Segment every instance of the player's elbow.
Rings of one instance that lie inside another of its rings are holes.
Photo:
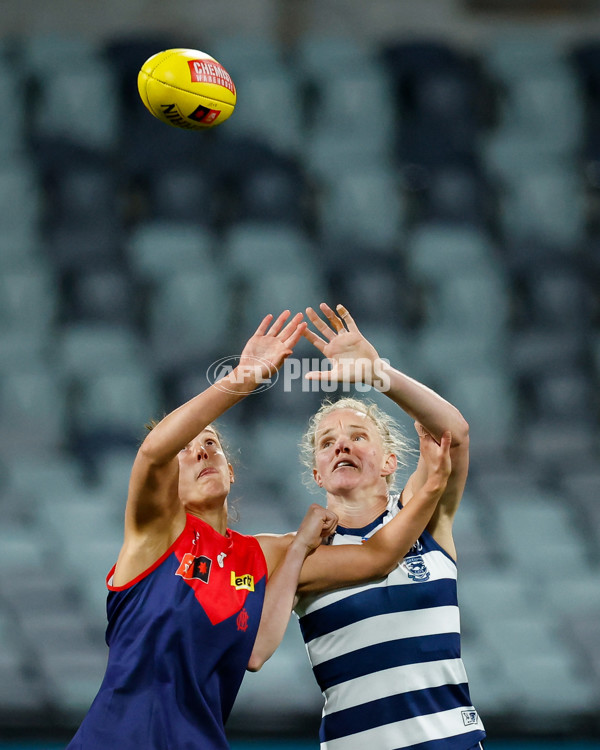
[[[247,671],[252,672],[258,672],[262,667],[269,657],[261,654],[253,652],[250,657],[247,667]]]
[[[453,426],[452,431],[452,446],[454,447],[461,446],[468,450],[469,440],[469,424],[462,414],[459,414],[459,418],[456,425]]]
[[[386,578],[395,568],[398,562],[396,558],[392,558],[389,554],[377,554],[372,556],[368,568],[369,580],[377,580]]]

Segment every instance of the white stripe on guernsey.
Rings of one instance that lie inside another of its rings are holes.
[[[431,714],[421,717],[416,717],[385,725],[361,732],[321,743],[321,750],[365,750],[365,748],[375,748],[379,750],[393,750],[432,740],[442,739],[482,729],[482,725],[478,717],[477,723],[465,726],[460,712],[466,709],[460,707],[448,711]]]
[[[421,637],[435,634],[460,632],[458,606],[444,606],[420,610],[379,615],[340,628],[310,641],[307,646],[310,650],[310,657],[313,668],[323,662],[365,647],[402,638]]]
[[[440,660],[440,661],[406,665],[383,670],[347,681],[326,690],[324,712],[328,714],[356,706],[393,695],[445,685],[467,683],[467,676],[461,659]]]
[[[300,617],[342,600],[352,594],[378,588],[383,588],[389,585],[420,585],[409,579],[405,570],[400,565],[391,572],[387,578],[374,582],[340,589],[324,594],[301,596],[296,612]],[[430,574],[430,581],[448,578],[456,580],[457,576],[456,566],[440,551],[434,550],[423,555],[423,560]]]

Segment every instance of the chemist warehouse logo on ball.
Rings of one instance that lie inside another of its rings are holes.
[[[338,374],[335,380],[331,380],[327,374],[331,369],[330,361],[317,358],[287,358],[278,372],[275,365],[267,360],[256,357],[247,358],[242,365],[239,356],[228,356],[213,362],[207,369],[206,376],[208,381],[225,391],[245,394],[258,393],[272,387],[281,377],[284,392],[296,391],[329,393],[338,392],[367,392],[374,388],[381,392],[386,392],[390,387],[390,379],[382,364],[389,364],[388,360],[379,360],[374,363],[369,359],[347,360],[341,359],[337,361]],[[320,378],[305,378],[308,372],[322,373]],[[257,382],[257,387],[239,388],[249,382]]]

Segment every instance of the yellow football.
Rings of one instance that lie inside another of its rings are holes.
[[[138,91],[144,104],[154,117],[172,126],[188,130],[201,130],[213,127],[225,121],[233,112],[236,102],[236,88],[227,70],[211,56],[201,51],[183,48],[176,48],[159,52],[148,59],[142,66],[138,75]]]

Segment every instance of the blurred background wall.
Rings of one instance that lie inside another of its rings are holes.
[[[144,424],[207,386],[206,369],[220,357],[236,353],[266,311],[343,301],[385,358],[433,387],[458,406],[471,424],[472,470],[456,525],[465,660],[474,699],[497,749],[511,740],[536,740],[536,748],[597,746],[600,730],[600,484],[599,447],[600,5],[594,1],[429,0],[149,1],[3,0],[0,17],[0,438],[0,739],[60,748],[74,731],[96,691],[104,670],[105,575],[119,551],[128,474]],[[225,425],[238,456],[240,530],[248,533],[292,530],[314,498],[301,482],[296,446],[307,417],[321,399],[288,373],[272,389],[248,399],[228,416]],[[212,133],[183,133],[153,120],[137,98],[136,72],[149,55],[174,45],[205,49],[227,67],[238,87],[238,105],[231,119]],[[246,678],[229,727],[237,746],[269,747],[281,737],[315,746],[321,703],[293,617],[284,644],[260,673]],[[300,344],[298,356],[314,357],[314,350]]]

